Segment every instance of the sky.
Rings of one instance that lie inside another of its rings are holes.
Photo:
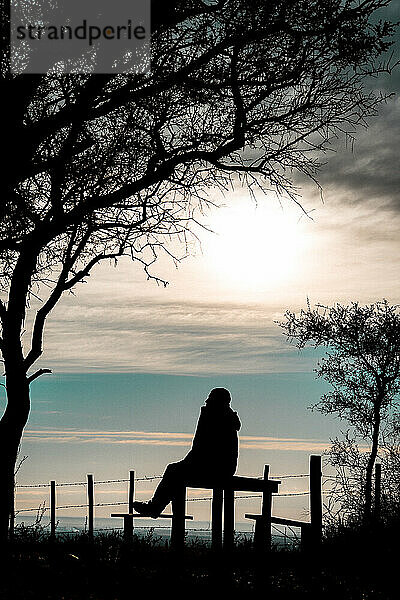
[[[191,244],[191,255],[175,267],[168,258],[161,258],[153,272],[169,281],[167,288],[147,280],[139,266],[123,260],[116,266],[100,265],[86,281],[57,305],[46,325],[45,350],[40,363],[54,372],[32,383],[32,411],[19,456],[25,457],[17,476],[17,484],[84,481],[87,473],[94,473],[95,480],[124,479],[133,468],[139,477],[160,475],[168,462],[179,460],[188,451],[200,408],[211,387],[222,386],[232,390],[232,405],[242,420],[238,474],[260,476],[264,464],[271,464],[271,475],[308,473],[309,454],[321,454],[346,425],[308,409],[328,388],[314,377],[313,369],[321,354],[310,350],[300,352],[288,343],[276,321],[283,320],[285,311],[306,308],[306,303],[371,303],[385,298],[392,303],[400,303],[399,252],[400,201],[399,134],[400,109],[398,69],[391,78],[383,76],[372,84],[395,94],[382,106],[368,128],[359,130],[354,148],[338,139],[335,151],[323,158],[326,162],[318,177],[324,197],[314,183],[297,179],[303,210],[288,200],[271,194],[257,195],[257,204],[241,186],[223,195],[212,191],[212,201],[225,205],[204,215],[204,223],[216,233],[198,231],[201,244]],[[274,504],[275,515],[301,519],[308,511],[307,495],[277,498]],[[35,507],[48,497],[46,488],[20,488],[17,495],[17,508]],[[96,486],[96,502],[126,501],[126,484]],[[78,504],[86,501],[83,485],[61,489],[57,504]],[[282,480],[281,493],[297,493],[307,491],[307,478]],[[190,506],[197,519],[206,520],[209,515],[209,502],[197,502]],[[237,501],[237,520],[243,520],[244,512],[256,509],[258,501]],[[149,499],[156,481],[138,483],[137,498]],[[108,517],[111,507],[100,507],[95,515]],[[191,491],[191,496],[208,496],[205,490]],[[82,508],[58,513],[82,515]],[[398,0],[391,10],[399,15]]]

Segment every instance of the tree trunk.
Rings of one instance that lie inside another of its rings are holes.
[[[372,478],[373,470],[377,456],[378,450],[380,423],[380,410],[377,408],[374,415],[373,431],[371,452],[368,461],[366,470],[365,493],[364,518],[364,522],[370,522],[372,511]]]
[[[29,385],[25,373],[12,372],[7,374],[6,380],[7,394],[7,406],[0,423],[0,479],[1,483],[0,504],[0,543],[3,549],[8,539],[9,525],[10,515],[12,512],[14,500],[14,485],[15,467],[23,431],[29,415],[30,405]]]

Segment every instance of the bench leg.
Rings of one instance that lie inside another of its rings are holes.
[[[127,541],[131,541],[133,536],[133,516],[124,516],[124,540]]]
[[[265,487],[262,496],[262,505],[261,510],[262,518],[256,521],[254,540],[255,549],[258,553],[262,554],[271,550],[271,526],[272,504],[272,492]],[[269,479],[269,465],[265,465],[263,479],[266,484]]]
[[[172,502],[172,512],[173,514],[172,518],[171,539],[171,547],[176,551],[182,551],[184,547],[185,531],[185,513],[186,491],[186,487],[182,486],[177,490]]]
[[[254,544],[256,552],[260,554],[264,554],[270,551],[271,547],[271,524],[266,518],[257,519],[255,526],[254,539]]]
[[[222,516],[223,496],[223,492],[222,488],[213,488],[212,513],[212,546],[213,550],[220,550],[222,546]]]
[[[301,542],[300,547],[303,552],[307,552],[311,550],[313,545],[313,541],[312,528],[311,524],[308,524],[301,527]]]
[[[254,545],[257,552],[263,554],[271,550],[272,535],[271,532],[271,518],[272,498],[270,494],[269,497],[265,498],[263,504],[262,517],[256,520],[254,538]]]
[[[234,489],[228,488],[224,490],[224,550],[229,552],[233,548],[234,542]]]

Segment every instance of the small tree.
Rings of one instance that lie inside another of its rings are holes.
[[[348,435],[345,441],[336,440],[330,451],[331,462],[335,465],[360,467],[363,477],[363,503],[362,510],[365,520],[371,516],[372,502],[372,475],[379,448],[384,446],[384,424],[388,423],[399,398],[400,388],[400,315],[398,305],[393,306],[385,300],[366,306],[360,306],[356,301],[347,306],[337,304],[332,307],[317,306],[313,311],[310,306],[298,315],[288,310],[285,315],[286,321],[280,324],[289,340],[296,343],[298,348],[303,348],[308,344],[315,347],[326,347],[326,354],[314,371],[332,386],[332,391],[322,396],[319,402],[312,407],[324,414],[332,414],[349,423],[356,437],[370,444],[369,452],[363,457],[355,443],[355,439]]]
[[[334,439],[330,448],[327,452],[327,462],[336,469],[336,476],[330,480],[330,487],[326,502],[325,520],[327,525],[356,524],[362,522],[364,513],[366,480],[365,476],[369,459],[369,454],[359,442],[353,432],[347,431],[343,437]],[[400,439],[399,432],[393,429],[393,424],[398,422],[398,415],[385,421],[382,428],[377,456],[381,469],[381,485],[376,489],[376,479],[373,477],[372,486],[376,504],[371,503],[371,511],[377,520],[391,524],[400,517]]]

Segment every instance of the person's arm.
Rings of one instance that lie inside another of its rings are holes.
[[[192,443],[192,449],[196,449],[202,446],[206,438],[207,420],[207,413],[205,409],[207,407],[202,407],[200,413]]]
[[[236,411],[232,411],[233,415],[232,413],[233,428],[234,427],[236,431],[239,431],[241,427],[241,422],[239,418],[238,414]]]

